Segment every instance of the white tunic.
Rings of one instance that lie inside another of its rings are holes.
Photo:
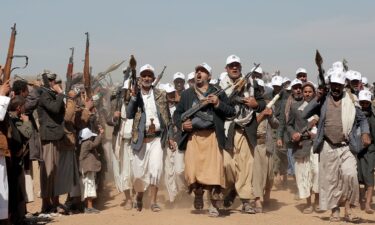
[[[8,217],[9,192],[8,189],[7,168],[6,167],[5,157],[0,155],[0,220],[7,219]],[[9,97],[4,96],[0,96],[0,121],[3,121],[6,114],[8,105],[9,105],[10,99]]]

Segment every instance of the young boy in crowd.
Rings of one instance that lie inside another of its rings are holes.
[[[96,184],[95,179],[96,173],[101,170],[101,163],[99,159],[98,153],[96,149],[101,143],[102,139],[102,135],[104,132],[103,128],[99,127],[99,135],[92,132],[89,128],[85,128],[81,130],[79,136],[81,144],[79,161],[80,165],[80,172],[82,173],[81,194],[82,200],[86,201],[85,213],[98,213],[101,212],[93,207],[93,199],[96,198]]]

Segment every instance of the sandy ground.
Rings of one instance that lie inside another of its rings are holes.
[[[61,216],[53,217],[49,222],[41,222],[38,224],[70,224],[85,225],[102,224],[109,225],[120,224],[135,225],[139,224],[156,225],[205,225],[209,224],[222,225],[234,224],[243,225],[253,224],[262,225],[274,224],[287,225],[306,225],[329,224],[329,212],[317,213],[306,215],[301,213],[301,210],[304,206],[304,201],[294,199],[296,189],[294,181],[290,178],[287,186],[274,185],[271,197],[271,203],[269,207],[264,209],[265,213],[253,215],[243,214],[240,212],[241,206],[237,200],[232,209],[224,212],[222,217],[216,218],[209,218],[206,210],[199,212],[195,212],[192,207],[193,197],[186,195],[182,196],[174,205],[166,203],[167,197],[166,192],[162,190],[159,193],[159,201],[162,208],[162,212],[156,213],[152,212],[149,208],[149,202],[146,196],[145,207],[141,213],[134,210],[126,211],[123,203],[124,195],[115,189],[112,182],[107,181],[103,192],[99,194],[99,198],[96,207],[102,211],[98,214],[79,214],[67,216]],[[362,218],[362,224],[375,224],[375,215],[368,215],[358,209],[354,212]],[[28,211],[34,213],[40,210],[41,202],[40,198],[35,197],[35,201],[28,204]],[[35,190],[36,196],[39,191],[37,184],[38,180],[35,176]],[[60,202],[64,202],[66,196],[62,196]],[[345,222],[341,222],[333,224],[345,224]],[[206,200],[205,209],[208,205]]]

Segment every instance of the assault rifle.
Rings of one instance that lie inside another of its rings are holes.
[[[323,88],[326,89],[326,84],[324,76],[325,71],[324,70],[322,67],[323,61],[323,59],[318,50],[316,50],[315,62],[318,68],[318,78],[319,88]]]
[[[86,45],[85,56],[83,73],[84,81],[84,86],[87,98],[91,98],[91,80],[90,75],[89,56],[89,33],[87,32],[85,33],[86,37]]]
[[[163,70],[161,72],[157,77],[153,84],[154,87],[156,87],[158,83],[159,83],[163,76],[166,68],[166,66],[164,66]]]
[[[202,109],[206,107],[209,103],[204,99],[197,104],[193,106],[188,110],[184,112],[181,116],[181,118],[182,122],[186,121]],[[219,89],[212,93],[212,95],[214,95],[218,96],[222,93],[224,92],[231,87],[232,87],[232,85],[228,85],[225,89]]]
[[[233,90],[229,97],[229,99],[232,99],[237,97],[248,85],[250,79],[252,79],[251,77],[255,72],[255,70],[261,65],[259,64],[255,64],[255,66],[252,71],[246,74],[246,75],[236,82]],[[250,93],[250,95],[253,95],[253,93]],[[251,82],[250,80],[251,84],[254,84]]]
[[[71,56],[69,57],[69,61],[67,69],[66,80],[67,78],[66,84],[66,88],[65,86],[66,92],[69,92],[71,88],[72,84],[73,65],[73,59],[74,51],[74,47],[73,47],[69,49],[71,50]]]
[[[17,34],[16,28],[16,24],[14,24],[14,25],[11,29],[11,34],[8,51],[6,61],[3,72],[3,77],[2,81],[4,82],[10,79],[11,69],[12,64],[13,56],[14,51],[16,34]]]

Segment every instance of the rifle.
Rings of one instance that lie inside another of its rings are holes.
[[[182,114],[181,117],[182,122],[183,122],[190,118],[202,109],[206,107],[209,103],[205,100],[202,100],[197,104],[193,106]],[[228,89],[232,87],[232,85],[228,85],[227,87],[223,89],[219,89],[212,93],[212,95],[214,95],[218,96],[222,93],[226,91]]]
[[[318,80],[319,86],[320,88],[324,88],[325,90],[326,86],[325,80],[324,78],[324,74],[325,72],[323,68],[322,69],[323,59],[318,50],[316,50],[315,62],[318,68]]]
[[[10,79],[12,62],[13,58],[14,49],[15,45],[15,40],[17,32],[16,29],[16,24],[14,24],[14,25],[11,29],[11,34],[8,51],[7,56],[6,63],[4,67],[3,74],[3,80],[2,78],[3,83],[8,80]]]
[[[69,92],[71,88],[72,84],[73,65],[73,59],[74,51],[74,47],[70,48],[71,52],[71,56],[70,56],[68,65],[67,69],[66,80],[67,78],[66,85],[66,92]]]
[[[91,98],[91,85],[90,74],[89,57],[89,33],[87,32],[85,33],[86,37],[86,45],[85,56],[83,74],[84,80],[84,84],[86,95],[87,98]]]
[[[232,99],[237,97],[244,89],[248,84],[249,80],[254,73],[256,69],[261,65],[259,64],[255,64],[255,66],[253,70],[245,75],[245,77],[243,77],[235,83],[233,90],[229,97],[229,99]],[[250,95],[253,95],[253,93],[250,93]]]
[[[164,66],[163,70],[161,72],[157,77],[153,84],[154,87],[156,87],[158,83],[159,83],[163,76],[166,68],[166,66]]]

